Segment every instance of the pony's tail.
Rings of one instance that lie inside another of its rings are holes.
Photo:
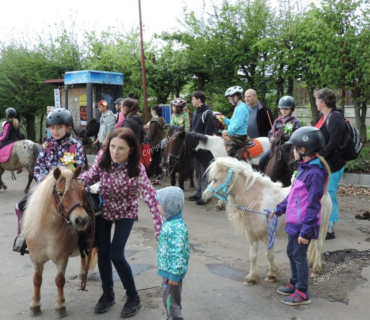
[[[327,188],[328,186],[331,173],[330,167],[329,166],[325,159],[322,156],[318,155],[317,155],[321,162],[325,167],[326,170],[328,174],[326,180],[325,178],[324,187],[324,193],[327,193]]]
[[[89,272],[93,272],[96,267],[98,256],[98,251],[97,247],[96,247],[92,249],[91,260],[89,266]]]
[[[36,161],[41,150],[41,146],[39,144],[35,143],[34,143],[32,147],[32,151],[35,161],[36,164]]]

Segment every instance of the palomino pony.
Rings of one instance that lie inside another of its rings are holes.
[[[254,171],[249,164],[229,157],[215,159],[208,169],[209,179],[211,181],[210,186],[214,190],[225,182],[229,175],[230,169],[234,169],[232,175],[230,182],[226,187],[224,191],[223,197],[230,193],[228,200],[231,204],[242,206],[247,209],[261,212],[264,208],[272,209],[288,195],[290,188],[282,188],[282,183],[274,183],[267,177],[258,172]],[[245,229],[250,246],[250,271],[242,284],[249,285],[256,284],[259,280],[259,275],[257,267],[258,249],[258,242],[261,241],[267,245],[268,241],[268,229],[265,215],[237,209],[228,205],[226,212],[234,218],[232,220],[235,227],[241,231]],[[332,207],[330,198],[326,191],[321,201],[322,205],[321,212],[321,226],[318,240],[312,240],[309,247],[308,254],[309,265],[312,267],[311,277],[315,277],[320,274],[322,267],[321,257],[323,252],[323,247],[328,227],[328,223]],[[265,281],[272,282],[276,279],[280,272],[280,267],[276,264],[274,256],[274,246],[267,250],[267,257],[269,264],[269,270]],[[282,215],[278,220],[276,236],[287,236],[284,231],[285,223],[285,215]],[[203,194],[203,200],[205,201],[212,197],[212,194],[207,188]]]
[[[66,307],[64,293],[65,273],[69,257],[79,255],[78,242],[78,232],[84,231],[88,227],[90,218],[84,208],[84,186],[76,179],[81,171],[81,166],[72,172],[69,168],[60,167],[53,170],[42,183],[38,185],[30,197],[24,215],[22,222],[22,232],[26,239],[31,261],[32,261],[34,269],[33,284],[34,282],[34,292],[30,306],[30,316],[36,316],[41,314],[40,292],[44,265],[49,260],[53,261],[57,268],[57,274],[55,280],[58,292],[55,308],[55,313],[57,318],[62,318],[66,316]],[[84,275],[86,264],[86,258],[81,259],[80,277]],[[90,270],[96,265],[96,254],[93,254],[93,263],[90,264]],[[93,253],[97,253],[94,249]]]
[[[283,187],[287,187],[291,185],[291,180],[293,172],[298,162],[294,158],[292,145],[285,145],[284,143],[289,140],[284,135],[280,135],[271,145],[271,150],[270,148],[271,155],[268,162],[265,167],[264,172],[272,181],[277,182],[281,182],[283,185]]]
[[[33,142],[29,140],[21,140],[14,143],[10,156],[9,160],[0,164],[0,189],[2,188],[6,191],[7,187],[3,182],[1,178],[2,175],[5,170],[14,171],[20,170],[26,168],[29,174],[28,183],[23,193],[28,193],[31,184],[34,177],[34,168],[41,148],[40,145]]]

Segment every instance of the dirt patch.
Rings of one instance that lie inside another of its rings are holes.
[[[146,288],[138,290],[138,294],[140,295],[141,303],[146,307],[144,308],[156,309],[163,308],[162,295],[162,289],[160,286],[156,286],[151,288]]]

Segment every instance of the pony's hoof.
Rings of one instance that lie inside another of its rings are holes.
[[[213,209],[213,211],[222,211],[223,209],[223,207],[218,205],[216,205]]]
[[[64,307],[60,309],[55,309],[55,317],[56,319],[60,319],[65,317],[67,316],[66,307]]]
[[[275,282],[276,281],[276,277],[274,276],[266,276],[266,278],[264,280],[267,282]]]
[[[4,185],[1,187],[5,190],[7,190],[7,186],[5,185]]]
[[[320,276],[321,275],[317,272],[311,272],[310,277],[312,278],[316,278]]]
[[[41,315],[42,312],[40,306],[35,306],[37,307],[30,307],[30,309],[29,316],[31,317],[35,317]]]
[[[248,286],[250,286],[255,284],[258,282],[255,280],[245,280],[243,283],[243,285]]]

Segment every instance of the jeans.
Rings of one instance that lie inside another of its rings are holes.
[[[112,262],[126,291],[126,296],[133,296],[137,295],[137,292],[131,268],[124,256],[124,249],[134,223],[134,219],[123,219],[115,221],[115,228],[112,242],[111,239],[111,231],[113,222],[104,219],[100,217],[96,217],[96,236],[98,251],[98,265],[102,283],[102,288],[104,292],[109,292],[113,291],[114,282],[113,284]]]
[[[309,268],[307,256],[307,252],[309,244],[305,245],[301,244],[298,244],[298,237],[293,237],[289,235],[288,238],[287,254],[290,261],[292,276],[289,282],[297,288],[300,291],[308,295],[309,273]]]
[[[259,168],[261,172],[264,172],[265,168],[270,157],[271,153],[270,149],[266,151],[261,158],[259,162]]]
[[[200,163],[197,159],[194,159],[194,168],[195,170],[198,187],[198,188],[196,191],[196,196],[201,198],[203,193],[207,187],[208,183],[207,179],[207,175],[204,174],[207,168]]]
[[[328,189],[327,190],[330,196],[332,203],[332,210],[329,221],[329,227],[331,231],[333,229],[334,223],[338,221],[338,210],[337,195],[337,191],[341,177],[342,177],[344,170],[344,166],[343,168],[331,174],[329,181]]]

